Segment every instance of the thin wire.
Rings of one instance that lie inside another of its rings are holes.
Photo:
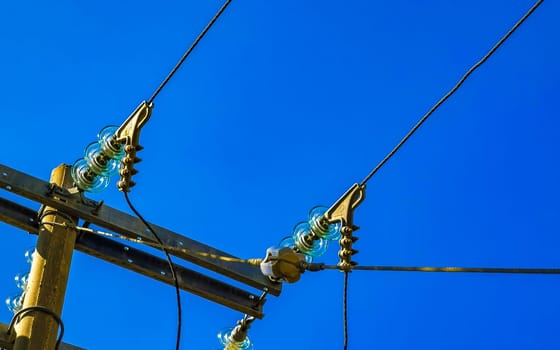
[[[494,46],[490,50],[487,54],[470,68],[449,92],[446,93],[413,127],[401,140],[369,174],[362,180],[361,185],[366,184],[369,180],[403,145],[416,131],[450,96],[454,94],[471,74],[484,63],[488,60],[493,53],[503,44],[524,21],[537,9],[544,0],[538,0],[525,14]]]
[[[180,291],[177,277],[175,269],[169,253],[168,252],[165,246],[155,231],[151,226],[136,209],[131,202],[127,192],[123,192],[125,199],[127,203],[130,208],[135,214],[144,224],[152,234],[157,241],[160,245],[160,249],[164,252],[168,263],[170,268],[171,273],[174,283],[176,293],[177,307],[177,327],[176,346],[176,350],[180,349],[181,332],[182,324],[182,312]]]
[[[9,335],[13,329],[15,325],[19,320],[25,314],[35,311],[39,311],[45,313],[49,315],[56,321],[60,328],[60,331],[55,344],[55,349],[59,349],[64,333],[64,325],[60,317],[53,311],[43,306],[32,306],[22,309],[15,313],[11,321],[7,330],[7,334]]]
[[[351,270],[374,271],[398,271],[421,272],[452,272],[475,273],[497,273],[538,274],[560,274],[560,268],[499,268],[477,267],[417,267],[395,266],[362,266],[358,265],[351,268]],[[254,266],[259,266],[263,259],[259,258],[247,259],[242,259],[224,256],[182,248],[167,246],[165,248],[171,252],[185,252],[217,260],[242,263]],[[96,230],[90,228],[75,226],[75,230],[128,241],[147,245],[152,247],[161,249],[161,245],[138,239],[128,237],[123,235]],[[336,265],[327,265],[320,263],[313,263],[311,264],[306,264],[304,268],[308,271],[315,272],[325,270],[340,270],[340,266]],[[48,225],[68,227],[67,223],[61,223],[42,221],[41,225]],[[299,264],[283,259],[278,259],[286,263],[300,266]]]
[[[259,258],[242,259],[233,257],[225,256],[199,251],[197,251],[181,247],[181,248],[168,245],[164,247],[171,253],[188,253],[199,256],[222,261],[242,263],[254,266],[259,266],[263,259]],[[74,226],[73,229],[79,232],[85,232],[98,235],[127,241],[135,243],[142,244],[159,249],[161,249],[161,244],[140,239],[132,238],[119,234],[97,230],[86,227]],[[49,225],[53,226],[70,227],[65,223],[50,222],[42,221],[40,225]]]
[[[184,54],[175,66],[166,77],[152,95],[148,101],[148,104],[152,103],[157,96],[172,77],[177,71],[186,59],[191,53],[205,35],[220,16],[225,10],[231,1],[232,0],[226,0],[222,6],[211,20],[201,32]]]
[[[343,343],[343,350],[347,350],[348,344],[348,328],[347,307],[347,300],[348,282],[348,278],[349,272],[348,271],[344,271],[343,293],[343,334],[344,338]]]
[[[439,272],[462,273],[490,273],[513,274],[560,274],[560,268],[498,268],[476,267],[418,267],[396,266],[353,266],[351,270],[374,271],[397,271],[420,272]],[[320,269],[329,270],[339,270],[341,267],[334,265],[324,265],[320,267]],[[318,271],[316,269],[311,271]]]

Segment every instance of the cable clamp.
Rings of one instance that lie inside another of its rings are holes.
[[[305,270],[305,258],[303,254],[297,253],[291,248],[287,247],[280,248],[276,247],[269,247],[266,252],[266,256],[260,264],[261,272],[273,282],[278,282],[285,281],[291,283],[298,281]]]
[[[237,322],[237,324],[234,328],[231,333],[231,339],[234,341],[239,343],[244,341],[247,337],[247,332],[255,318],[256,317],[250,316],[245,314],[243,318]]]
[[[140,158],[136,157],[136,152],[142,150],[143,148],[139,143],[140,133],[141,129],[150,118],[153,105],[154,104],[143,101],[127,119],[117,130],[114,136],[113,142],[124,146],[125,156],[121,161],[121,168],[119,172],[122,179],[116,184],[120,191],[125,192],[129,192],[131,187],[135,185],[131,177],[139,172],[134,168],[134,164],[140,162]]]
[[[354,210],[365,198],[365,185],[354,184],[351,188],[346,191],[324,214],[324,219],[328,220],[328,224],[341,223],[342,227],[347,226],[353,226],[353,216]]]
[[[338,253],[340,260],[338,264],[341,271],[350,271],[357,263],[352,260],[352,256],[359,251],[352,249],[352,245],[358,238],[353,236],[353,232],[360,228],[354,225],[354,211],[365,198],[365,184],[355,184],[345,192],[325,213],[322,219],[327,224],[333,224],[340,223],[340,228],[341,236],[339,243],[341,248]]]

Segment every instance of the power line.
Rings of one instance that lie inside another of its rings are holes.
[[[157,96],[173,76],[205,35],[220,16],[225,10],[231,1],[232,0],[226,0],[222,6],[194,41],[181,58],[175,66],[154,92],[148,101],[148,104],[152,103]]]
[[[425,114],[397,144],[371,171],[362,181],[360,185],[364,185],[369,181],[408,140],[437,109],[450,97],[457,91],[472,73],[489,59],[492,55],[537,8],[542,4],[543,0],[538,0],[488,52],[466,72],[456,84]],[[505,268],[471,268],[449,267],[409,267],[387,266],[354,266],[351,270],[386,271],[407,271],[430,272],[461,272],[494,273],[536,273],[560,274],[560,269],[527,269]],[[344,312],[344,350],[347,350],[347,308],[346,299],[348,270],[345,271],[343,304]],[[325,268],[332,269],[340,269],[340,266],[325,266]]]
[[[366,184],[373,175],[389,160],[418,129],[449,97],[455,93],[472,73],[490,58],[493,53],[511,36],[514,32],[541,4],[545,0],[538,0],[525,14],[494,46],[489,50],[487,54],[483,57],[468,70],[456,84],[453,88],[446,93],[411,129],[400,141],[375,167],[362,181],[361,185]]]
[[[343,292],[343,350],[347,350],[348,346],[348,327],[347,306],[348,283],[348,279],[349,271],[344,271]]]
[[[560,274],[560,268],[499,268],[477,267],[421,267],[399,266],[354,266],[351,270],[374,271],[397,271],[420,272],[439,272],[462,273],[490,273],[513,274]],[[341,268],[336,265],[328,265],[314,264],[320,266],[314,266],[311,271],[326,270],[338,270]]]
[[[176,292],[177,308],[177,327],[176,346],[176,350],[180,349],[181,332],[182,324],[182,312],[180,290],[176,273],[171,257],[162,241],[151,226],[136,209],[131,202],[127,191],[123,192],[126,201],[129,207],[148,229],[160,245],[160,249],[165,253],[166,258],[169,265]]]
[[[153,243],[142,239],[133,238],[120,234],[92,229],[88,227],[78,226],[73,225],[71,226],[65,223],[49,222],[43,221],[40,225],[49,225],[54,226],[69,227],[79,232],[85,232],[101,236],[113,238],[135,243],[149,246],[154,248],[161,249],[161,244],[157,243]],[[199,256],[222,261],[231,262],[243,263],[255,266],[259,266],[263,259],[259,258],[242,259],[230,256],[224,256],[196,250],[189,249],[182,247],[177,247],[166,245],[165,248],[168,252],[175,253],[186,253],[195,254]],[[289,263],[291,262],[287,261],[285,262]]]

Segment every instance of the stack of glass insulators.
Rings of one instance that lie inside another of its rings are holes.
[[[292,236],[285,237],[280,243],[280,247],[289,247],[300,253],[304,254],[308,263],[312,262],[313,258],[323,255],[328,250],[328,242],[332,240],[339,240],[340,236],[340,223],[330,224],[324,222],[324,215],[329,208],[322,206],[316,206],[310,210],[307,221],[296,224],[292,232]]]
[[[92,143],[86,147],[84,154],[84,158],[79,159],[73,164],[71,173],[75,184],[78,188],[84,191],[97,193],[106,189],[109,184],[109,178],[119,172],[120,161],[125,154],[123,145],[117,142],[115,138],[115,134],[119,126],[107,126],[100,131],[98,135],[98,141]]]
[[[25,271],[17,274],[14,279],[17,287],[21,290],[17,293],[13,294],[5,300],[7,308],[13,313],[17,312],[22,309],[23,303],[23,299],[25,291],[27,287],[29,276],[29,271]],[[34,247],[25,252],[25,256],[27,263],[31,264],[33,259]]]
[[[243,341],[237,341],[232,338],[232,332],[234,328],[226,328],[218,333],[218,340],[222,347],[220,350],[253,350],[253,345],[251,341],[247,335]]]

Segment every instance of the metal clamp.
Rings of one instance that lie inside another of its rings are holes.
[[[352,261],[352,256],[359,251],[352,249],[352,245],[358,238],[353,236],[353,232],[360,228],[354,225],[353,221],[354,217],[354,210],[365,198],[365,184],[354,184],[351,188],[336,201],[334,205],[329,208],[325,213],[323,219],[329,224],[341,223],[340,231],[341,235],[339,242],[341,248],[338,253],[340,260],[338,265],[342,271],[351,271],[352,267],[358,263]]]
[[[153,103],[149,103],[144,100],[118,129],[115,134],[115,142],[119,143],[124,145],[125,157],[121,160],[122,164],[122,168],[119,172],[121,176],[121,180],[116,184],[121,192],[129,192],[131,187],[132,187],[136,184],[131,180],[132,176],[139,172],[134,168],[134,164],[140,162],[140,158],[136,157],[136,152],[142,150],[143,148],[139,143],[140,130],[144,126],[151,116],[151,111],[153,107]]]
[[[301,254],[297,253],[291,248],[286,247],[282,248],[271,247],[267,249],[266,256],[260,264],[261,272],[273,282],[278,282],[285,281],[291,283],[298,281],[305,270],[305,257]]]
[[[247,337],[247,332],[255,318],[255,317],[247,315],[244,315],[243,319],[239,320],[236,325],[233,329],[231,333],[231,340],[237,343],[240,343],[244,341]]]

